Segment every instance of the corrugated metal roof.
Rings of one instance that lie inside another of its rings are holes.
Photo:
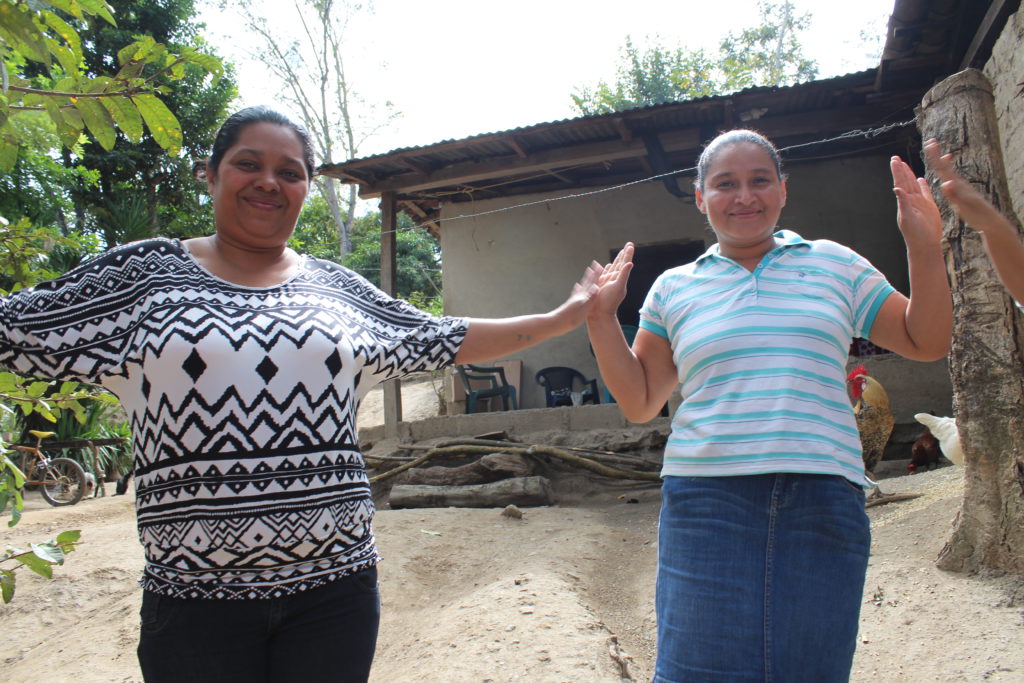
[[[642,107],[614,113],[558,120],[399,150],[320,167],[322,172],[359,185],[362,197],[373,197],[389,191],[421,222],[429,223],[437,213],[439,203],[593,186],[639,179],[650,173],[690,165],[704,142],[723,129],[745,126],[760,129],[781,146],[805,143],[854,128],[864,128],[913,118],[912,109],[933,82],[959,68],[961,60],[979,58],[967,54],[990,3],[973,0],[896,0],[879,69],[784,87],[754,87],[727,95]],[[890,141],[908,136],[907,130],[890,133]],[[1004,12],[1020,2],[998,3]]]

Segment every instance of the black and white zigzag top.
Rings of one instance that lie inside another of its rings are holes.
[[[277,287],[253,288],[228,283],[203,270],[179,240],[152,239],[115,248],[52,282],[22,291],[0,302],[0,363],[24,374],[98,382],[118,396],[129,415],[134,441],[138,526],[147,561],[142,587],[175,598],[270,598],[310,589],[378,562],[371,526],[374,508],[357,439],[355,413],[359,400],[378,382],[415,371],[440,368],[452,362],[468,328],[464,319],[431,317],[400,300],[390,298],[360,276],[334,263],[304,257],[298,274]]]

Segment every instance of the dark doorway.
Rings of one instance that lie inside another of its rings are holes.
[[[659,275],[668,269],[694,261],[707,249],[701,241],[687,242],[637,246],[634,253],[634,266],[630,276],[626,296],[618,311],[618,321],[624,325],[639,325],[639,311],[651,287]],[[619,250],[612,250],[611,259],[615,258]]]

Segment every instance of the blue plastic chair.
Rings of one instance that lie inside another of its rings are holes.
[[[510,404],[512,410],[518,410],[516,389],[507,382],[503,367],[487,367],[467,364],[455,366],[455,372],[461,377],[466,396],[466,413],[473,413],[478,412],[478,402],[482,400],[489,401],[494,398],[502,399],[503,410],[509,410]],[[486,382],[486,387],[479,388],[480,382]]]

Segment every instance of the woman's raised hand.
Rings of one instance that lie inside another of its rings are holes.
[[[940,214],[929,187],[925,179],[916,177],[910,167],[898,157],[893,156],[890,163],[894,186],[898,206],[897,221],[909,248],[915,244],[938,244],[942,235],[942,224]]]
[[[591,315],[610,315],[615,316],[618,309],[625,296],[629,275],[633,266],[633,258],[635,247],[632,242],[628,242],[619,252],[611,263],[603,267],[595,263],[591,267],[597,269],[596,292],[590,310]]]
[[[564,317],[569,329],[573,329],[581,324],[592,307],[598,290],[597,284],[601,270],[598,264],[592,263],[584,272],[581,278],[573,287],[568,298],[555,312]]]
[[[933,138],[924,143],[924,152],[929,165],[933,168],[941,181],[940,188],[943,194],[949,201],[963,220],[970,226],[983,231],[1002,216],[995,207],[963,177],[954,168],[951,154],[943,154],[937,141]]]

